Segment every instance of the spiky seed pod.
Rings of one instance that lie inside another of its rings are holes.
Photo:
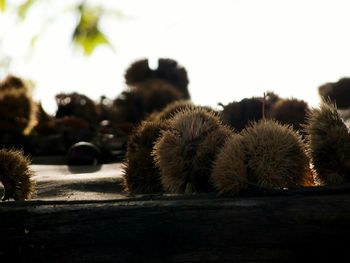
[[[271,91],[267,91],[265,95],[265,100],[267,101],[265,101],[267,105],[265,106],[267,106],[267,110],[277,102],[280,100],[280,96],[275,93]]]
[[[265,97],[259,97],[245,98],[238,102],[233,102],[226,105],[220,105],[224,107],[221,113],[221,117],[224,123],[229,125],[238,131],[243,130],[248,124],[253,122],[258,121],[263,118],[263,108],[264,108],[265,117],[269,117],[271,109],[276,102],[280,100],[280,97],[276,94],[270,91],[265,94]]]
[[[30,93],[30,90],[26,84],[22,79],[12,75],[8,75],[7,77],[0,82],[0,111],[2,117],[0,119],[0,133],[14,134],[17,135],[29,134],[30,132],[36,124],[36,113],[37,109],[36,104],[32,101],[32,97]]]
[[[145,82],[139,87],[125,91],[113,102],[114,113],[113,119],[120,123],[127,122],[137,124],[144,119],[153,112],[161,110],[169,104],[180,99],[181,99],[181,94],[170,84],[163,81],[154,79]]]
[[[350,135],[348,129],[339,116],[335,105],[334,105],[328,101],[323,100],[319,109],[313,109],[310,114],[305,129],[307,136],[308,152],[313,164],[313,168],[323,184],[335,185],[350,181]]]
[[[178,100],[169,104],[162,110],[161,111],[152,113],[148,118],[148,120],[168,120],[175,116],[177,113],[186,110],[186,111],[191,110],[193,110],[197,108],[200,108],[219,116],[219,113],[210,107],[206,106],[200,106],[194,105],[191,101],[187,100]]]
[[[4,195],[2,199],[3,201],[8,200],[11,198],[15,200],[21,200],[30,199],[33,194],[35,185],[31,178],[33,174],[29,167],[30,161],[27,157],[25,157],[21,151],[17,150],[12,150],[0,149],[0,180],[3,185],[5,190]]]
[[[130,85],[134,85],[138,83],[142,82],[153,77],[153,73],[149,66],[147,58],[133,62],[130,66],[126,71],[125,76],[126,84]]]
[[[176,87],[169,83],[165,82],[161,80],[153,79],[155,80],[150,80],[141,84],[146,88],[142,89],[141,88],[137,91],[141,93],[144,99],[145,111],[147,115],[155,111],[161,110],[169,104],[182,98],[182,94],[176,89]]]
[[[221,117],[224,123],[229,125],[235,129],[235,130],[240,131],[246,127],[250,122],[257,121],[262,119],[262,111],[263,103],[261,98],[251,98],[249,99],[244,99],[239,102],[232,102],[225,106],[221,113]]]
[[[98,116],[97,107],[95,103],[91,99],[84,95],[75,92],[73,93],[67,93],[69,94],[61,93],[56,95],[56,101],[58,108],[56,112],[56,118],[60,118],[73,116],[82,119],[86,121],[92,129],[96,128],[98,121]]]
[[[300,131],[302,130],[302,125],[305,124],[307,114],[309,110],[307,103],[301,100],[293,99],[281,99],[275,103],[272,107],[270,112],[270,116],[278,121],[282,124],[286,124],[291,125],[295,130]]]
[[[32,135],[47,135],[52,134],[57,132],[56,130],[55,119],[46,112],[43,108],[40,102],[36,105],[37,109],[36,116],[37,122],[35,126],[31,132]]]
[[[160,170],[156,167],[151,154],[154,144],[162,131],[168,129],[168,123],[165,121],[153,121],[155,122],[143,121],[136,129],[129,138],[126,155],[126,161],[124,164],[124,186],[126,191],[135,194],[142,194],[159,193],[163,191],[160,179]]]
[[[330,98],[331,100],[336,102],[337,107],[341,109],[345,109],[350,107],[350,78],[342,78],[338,81],[333,83],[327,83],[319,87],[319,94],[325,99]]]
[[[121,93],[113,102],[111,118],[114,123],[138,123],[145,118],[144,101],[142,94],[133,90],[126,90]]]
[[[156,75],[157,77],[166,81],[172,84],[177,87],[177,90],[179,90],[183,96],[184,99],[190,99],[190,95],[188,89],[189,80],[188,78],[186,69],[178,64],[175,60],[162,58],[158,60],[158,68],[156,71]]]
[[[26,85],[22,79],[12,75],[8,75],[6,78],[1,81],[0,82],[0,90],[13,89],[23,89],[27,90],[28,89]]]
[[[160,80],[170,84],[181,94],[181,98],[185,99],[189,99],[190,95],[188,89],[188,85],[189,81],[188,79],[186,70],[181,66],[174,60],[170,59],[158,59],[158,68],[154,70],[150,69],[147,59],[134,62],[126,71],[125,76],[126,83],[130,86],[138,87],[143,86],[143,82],[151,80]]]
[[[35,126],[36,122],[36,106],[32,100],[31,96],[28,95],[27,90],[23,89],[7,88],[0,91],[0,133],[5,134],[16,134],[20,135],[29,133],[30,130]]]
[[[178,113],[169,121],[170,125],[170,129],[163,132],[155,144],[153,155],[157,165],[161,171],[161,181],[164,189],[172,193],[182,193],[205,192],[213,191],[213,187],[209,179],[212,169],[212,164],[218,151],[228,137],[233,133],[230,129],[223,125],[216,115],[201,108],[190,110],[185,110]]]
[[[147,119],[150,120],[168,120],[174,116],[177,113],[183,110],[188,109],[193,109],[196,107],[191,101],[187,100],[178,100],[169,104],[162,110],[157,112],[153,112]]]
[[[248,180],[260,187],[269,189],[274,188],[291,188],[301,186],[309,163],[308,158],[304,149],[304,145],[300,135],[293,130],[290,126],[281,125],[274,121],[270,120],[263,120],[256,123],[242,131],[243,143],[247,158]]]
[[[247,171],[245,163],[245,153],[244,148],[242,142],[242,136],[238,134],[235,134],[226,141],[224,145],[220,150],[214,162],[212,176],[211,174],[211,179],[216,190],[221,194],[229,195],[237,193],[244,189],[248,187]]]
[[[313,171],[309,166],[306,171],[302,185],[302,186],[306,187],[310,187],[318,185],[317,184],[317,180],[314,179],[316,179]]]

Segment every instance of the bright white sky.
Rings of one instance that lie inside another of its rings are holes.
[[[16,24],[10,12],[0,15],[0,54],[11,56],[13,60],[10,70],[15,74],[32,79],[36,82],[35,98],[42,101],[45,108],[51,113],[55,111],[54,95],[62,91],[66,92],[77,91],[97,100],[101,94],[114,99],[125,87],[123,76],[125,70],[131,62],[144,57],[155,59],[159,57],[167,57],[175,59],[187,69],[190,80],[189,88],[194,102],[199,104],[216,106],[218,102],[226,103],[246,97],[261,96],[264,91],[271,90],[285,97],[295,97],[305,100],[315,107],[319,101],[317,87],[325,82],[336,81],[342,77],[350,75],[350,1],[294,0],[200,0],[149,0],[89,1],[101,3],[122,11],[128,17],[120,20],[110,16],[101,21],[101,29],[110,39],[116,51],[104,46],[99,47],[91,57],[85,57],[78,51],[73,49],[70,39],[77,17],[70,11],[63,12],[65,4],[78,2],[71,0],[46,1],[50,4],[34,7],[23,25]],[[47,25],[45,32],[37,42],[34,50],[28,52],[28,46],[31,36],[40,31],[41,20],[59,13],[59,19]]]

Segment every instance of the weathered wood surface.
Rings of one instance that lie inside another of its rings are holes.
[[[242,262],[296,262],[300,261],[321,262],[349,262],[348,249],[350,242],[350,186],[312,188],[290,191],[278,191],[267,193],[245,193],[243,197],[221,198],[213,194],[185,196],[144,196],[128,197],[121,191],[121,164],[111,164],[98,167],[76,167],[41,165],[31,166],[37,173],[38,193],[33,201],[0,203],[0,262]]]
[[[320,194],[259,197],[218,198],[213,195],[181,196],[152,196],[131,198],[122,200],[96,201],[37,201],[0,204],[0,262],[6,262],[12,256],[11,262],[227,262],[300,262],[309,260],[309,262],[349,262],[348,249],[350,242],[350,195],[345,191],[339,194]]]
[[[37,174],[32,178],[36,183],[36,193],[33,199],[38,200],[105,200],[125,198],[125,195],[122,191],[121,181],[122,179],[122,163],[114,163],[112,164],[105,164],[97,166],[78,166],[56,165],[31,165],[31,169]],[[2,186],[0,183],[0,196],[3,191]]]

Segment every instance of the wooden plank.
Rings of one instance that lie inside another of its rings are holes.
[[[220,198],[216,194],[128,196],[122,192],[121,181],[121,164],[110,164],[94,167],[76,167],[44,165],[33,165],[32,169],[38,173],[34,178],[38,184],[38,194],[33,201],[0,203],[0,262],[179,262],[292,262],[308,260],[314,262],[341,262],[347,260],[347,249],[350,239],[350,186],[324,187],[264,192],[252,190],[234,198]]]
[[[0,262],[11,256],[12,261],[41,262],[294,262],[308,260],[314,262],[342,262],[347,260],[350,237],[350,195],[346,193],[334,194],[322,194],[256,197],[219,198],[214,195],[179,196],[150,196],[104,201],[41,201],[0,203],[0,234]]]
[[[37,174],[32,178],[36,183],[36,193],[33,200],[107,200],[125,198],[121,184],[122,176],[122,163],[114,163],[112,164],[106,164],[95,166],[78,166],[56,165],[31,165],[31,169]],[[0,183],[0,196],[2,193],[3,189]]]

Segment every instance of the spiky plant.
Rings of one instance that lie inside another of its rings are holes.
[[[160,58],[158,61],[158,67],[156,71],[156,77],[164,80],[172,84],[177,87],[177,90],[180,91],[183,96],[183,99],[190,99],[190,95],[188,89],[189,80],[187,74],[187,72],[185,68],[178,64],[178,62],[172,59],[166,58]]]
[[[35,126],[36,122],[36,118],[35,114],[36,110],[36,107],[26,89],[8,88],[0,90],[0,133],[5,134],[14,134],[19,135],[28,134],[33,127]]]
[[[144,101],[142,95],[134,90],[124,90],[113,102],[111,120],[115,123],[139,123],[143,119],[144,119],[146,114],[144,108]]]
[[[143,121],[136,129],[129,138],[126,155],[126,160],[124,164],[124,182],[125,190],[134,194],[142,194],[159,193],[163,191],[160,179],[160,171],[155,165],[151,153],[155,142],[158,138],[161,132],[168,129],[168,123],[165,121]]]
[[[26,135],[30,133],[30,132],[36,124],[36,104],[33,102],[30,90],[25,82],[20,78],[13,75],[9,75],[0,82],[0,133],[5,134],[10,134],[16,136]]]
[[[73,117],[79,118],[87,122],[91,129],[95,129],[99,119],[96,104],[91,99],[84,95],[75,92],[73,93],[61,93],[56,95],[56,101],[58,108],[56,112],[56,118]]]
[[[24,81],[20,78],[16,76],[12,75],[8,75],[7,77],[0,81],[0,90],[13,89],[23,89],[28,90],[28,88]]]
[[[180,94],[182,99],[189,99],[190,95],[188,89],[188,85],[189,81],[188,79],[186,70],[181,66],[174,60],[162,58],[158,60],[158,68],[154,69],[155,70],[150,69],[147,59],[140,60],[135,62],[126,70],[125,77],[126,83],[130,86],[143,89],[150,85],[146,83],[151,80],[156,80],[164,82],[172,85]]]
[[[191,110],[185,110],[178,113],[170,120],[169,130],[163,132],[161,136],[157,141],[155,145],[153,154],[157,165],[160,169],[161,173],[161,181],[165,190],[174,193],[183,193],[206,192],[213,191],[213,187],[209,179],[212,169],[212,164],[218,151],[225,141],[233,133],[230,129],[223,125],[216,115],[204,109],[198,108]]]
[[[265,100],[266,104],[265,106],[267,107],[267,111],[269,111],[270,107],[272,106],[276,103],[281,99],[277,94],[272,91],[267,91],[265,94]]]
[[[124,76],[125,78],[126,84],[129,85],[133,86],[138,84],[138,83],[142,82],[147,79],[149,79],[153,77],[153,72],[150,68],[147,59],[142,59],[137,61],[136,61],[130,65],[130,66],[126,71]]]
[[[55,119],[46,112],[43,107],[41,103],[37,103],[37,110],[36,115],[37,123],[34,128],[31,132],[32,135],[46,135],[53,134],[58,131],[56,131]]]
[[[190,110],[199,109],[207,110],[207,111],[219,116],[219,113],[210,107],[208,106],[202,106],[194,105],[191,101],[187,100],[177,100],[167,105],[163,110],[156,112],[152,113],[147,119],[152,120],[168,120],[175,116],[177,113],[186,110],[186,111]]]
[[[224,107],[221,113],[221,117],[224,123],[229,125],[238,131],[242,130],[249,124],[255,121],[259,121],[264,117],[269,117],[271,109],[275,103],[279,101],[280,97],[276,94],[274,92],[268,91],[264,97],[259,97],[245,98],[238,102],[234,101],[226,105],[219,104]]]
[[[337,107],[340,109],[345,109],[350,107],[350,78],[342,78],[337,81],[338,82],[331,83],[327,83],[319,87],[319,93],[322,98],[326,99],[330,98],[331,101],[336,102]]]
[[[30,161],[21,151],[17,150],[12,150],[0,149],[0,180],[4,187],[4,195],[2,198],[3,201],[8,200],[12,198],[15,200],[21,200],[30,199],[34,193],[34,189],[35,185],[31,178],[34,174],[29,167]]]
[[[312,110],[308,118],[307,124],[305,127],[305,131],[307,135],[308,152],[313,164],[313,168],[322,183],[332,185],[339,184],[350,181],[350,135],[348,129],[338,114],[336,106],[329,101],[323,100],[319,108]]]
[[[150,80],[143,83],[145,89],[139,88],[138,92],[140,92],[145,101],[144,106],[145,104],[145,111],[147,115],[155,111],[161,110],[168,105],[173,102],[181,99],[182,97],[181,93],[171,84],[160,80],[154,79],[155,80]]]
[[[235,134],[229,138],[219,152],[215,160],[213,165],[213,169],[211,179],[216,190],[221,194],[230,195],[235,194],[248,187],[247,169],[245,164],[246,158],[244,148],[242,142],[242,136],[238,134]]]
[[[301,186],[309,163],[301,136],[297,133],[289,126],[283,125],[271,120],[261,120],[242,131],[243,142],[247,158],[248,180],[262,188],[270,189],[275,188],[291,188]]]
[[[170,84],[162,81],[156,80],[149,80],[142,84],[147,88],[134,88],[123,92],[113,103],[115,114],[113,118],[116,122],[123,123],[131,123],[138,124],[153,112],[161,110],[169,104],[180,99],[181,99],[181,94]]]
[[[282,124],[286,124],[291,125],[295,130],[300,131],[302,130],[302,127],[306,120],[306,116],[309,111],[308,104],[304,101],[296,99],[279,99],[272,107],[269,116],[277,120]]]
[[[260,120],[263,116],[263,112],[262,110],[263,106],[263,102],[261,98],[247,98],[237,102],[233,102],[226,105],[221,112],[221,116],[224,123],[229,125],[235,129],[235,130],[240,131],[243,129],[251,122]]]
[[[318,185],[317,179],[315,175],[313,170],[309,167],[308,167],[305,173],[304,179],[302,185],[302,186],[306,187],[310,187]]]
[[[178,100],[169,104],[163,109],[160,111],[158,111],[154,112],[147,117],[147,120],[151,120],[149,121],[156,120],[168,120],[174,116],[177,113],[183,110],[188,109],[193,109],[196,107],[191,101],[187,100]]]

